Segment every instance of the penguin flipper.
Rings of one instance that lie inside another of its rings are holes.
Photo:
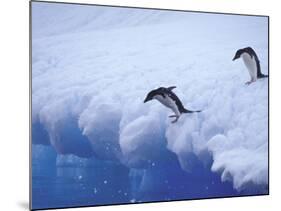
[[[165,94],[161,93],[160,94],[164,99],[166,97]]]
[[[167,88],[170,92],[171,91],[175,88],[177,87],[175,86],[171,86]]]

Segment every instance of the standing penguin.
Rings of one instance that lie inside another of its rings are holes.
[[[166,87],[161,87],[157,89],[150,91],[147,95],[144,101],[144,103],[145,103],[153,99],[155,99],[157,100],[165,106],[171,109],[175,114],[168,117],[175,117],[176,119],[171,122],[173,123],[177,122],[177,121],[182,113],[187,113],[200,112],[202,111],[192,111],[185,109],[181,101],[180,100],[172,90],[177,87],[175,86],[170,86],[172,87],[164,88]]]
[[[246,82],[247,85],[251,84],[251,83],[256,81],[259,78],[269,77],[268,76],[261,73],[260,62],[257,55],[254,50],[250,47],[247,47],[242,49],[237,50],[237,51],[233,59],[233,61],[241,57],[242,57],[243,60],[249,72],[251,79],[250,81]]]

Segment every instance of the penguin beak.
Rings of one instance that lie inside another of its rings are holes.
[[[232,60],[233,61],[234,61],[239,58],[236,54]]]
[[[151,100],[149,97],[146,97],[145,101],[144,99],[144,103],[145,103]]]

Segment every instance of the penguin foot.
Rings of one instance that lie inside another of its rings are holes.
[[[177,115],[170,115],[169,118],[178,117]]]
[[[176,123],[178,121],[179,117],[180,116],[175,115],[171,115],[177,118],[174,118],[176,119],[170,122],[172,123]],[[171,117],[170,115],[169,117]]]
[[[256,82],[257,79],[254,78],[250,78],[252,79],[244,84],[248,85],[252,84],[250,83]]]

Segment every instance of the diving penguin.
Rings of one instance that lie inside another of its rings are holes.
[[[251,83],[256,81],[259,78],[264,78],[269,76],[261,73],[260,62],[257,55],[254,50],[250,47],[247,47],[242,49],[237,50],[237,51],[233,59],[233,61],[241,57],[242,57],[243,60],[249,72],[251,79],[250,81],[246,82],[247,85],[251,84]]]
[[[176,119],[171,122],[173,123],[177,122],[179,118],[182,113],[187,113],[200,112],[202,111],[192,111],[185,109],[182,103],[175,93],[172,90],[177,87],[175,86],[170,86],[172,87],[164,88],[166,87],[161,87],[157,89],[150,91],[147,95],[144,101],[144,103],[145,103],[151,100],[155,99],[157,100],[165,106],[171,109],[175,114],[176,115],[171,115],[168,117],[175,117]]]

